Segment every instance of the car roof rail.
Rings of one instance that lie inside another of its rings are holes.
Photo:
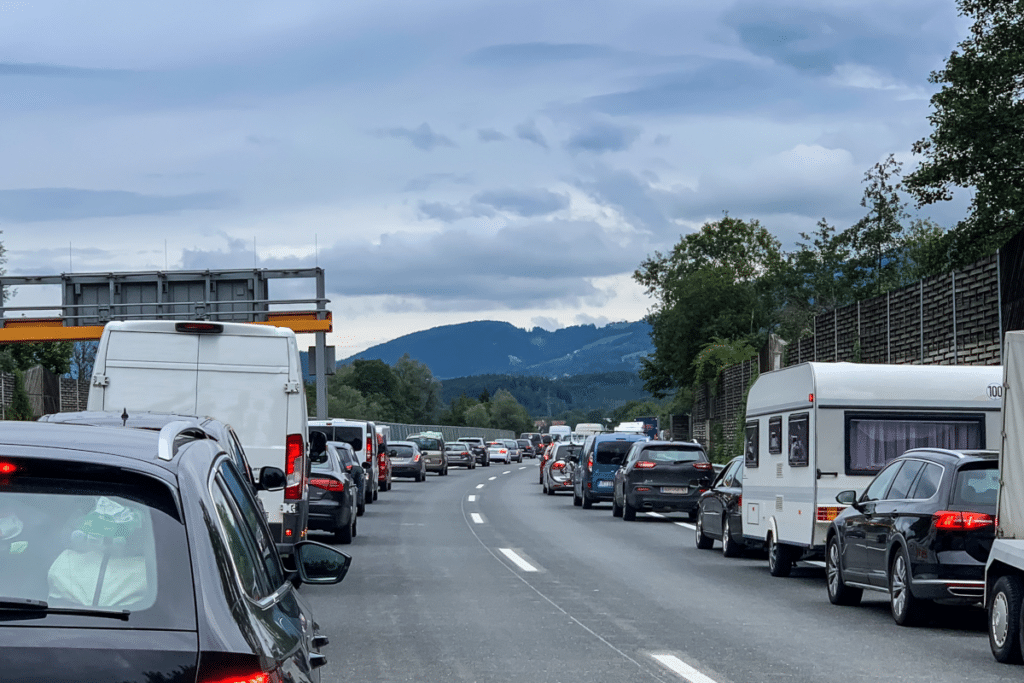
[[[182,436],[190,440],[206,439],[210,437],[193,422],[183,421],[173,421],[162,427],[159,433],[158,450],[158,456],[161,460],[170,461],[183,444]]]

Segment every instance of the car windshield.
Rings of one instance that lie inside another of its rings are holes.
[[[597,444],[595,451],[596,455],[595,459],[596,463],[605,465],[614,464],[621,461],[621,457],[631,448],[634,442],[622,440],[623,441],[605,441]]]
[[[65,472],[39,477],[29,475],[3,480],[0,489],[0,598],[42,601],[55,610],[65,608],[103,612],[131,612],[133,625],[144,628],[147,623],[165,628],[194,628],[195,612],[180,606],[194,604],[188,544],[173,501],[166,487],[146,477],[110,470],[110,481],[70,479]]]
[[[702,462],[707,460],[703,450],[698,447],[689,447],[675,445],[671,446],[651,446],[644,448],[642,453],[641,458],[645,460],[657,462]]]
[[[993,462],[989,467],[981,468],[963,468],[958,471],[953,486],[953,506],[979,506],[992,507],[996,506],[999,478],[999,471]]]

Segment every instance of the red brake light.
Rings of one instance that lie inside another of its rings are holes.
[[[7,475],[12,474],[18,469],[13,463],[5,462],[0,462],[0,474]]]
[[[302,494],[304,471],[304,444],[301,434],[292,434],[287,436],[286,443],[286,460],[285,464],[286,486],[284,493],[284,498],[290,500],[301,500]]]
[[[588,458],[588,462],[587,466],[588,468],[592,468],[594,463],[594,458],[591,454]]]
[[[655,467],[657,463],[650,461],[638,461],[635,466],[638,469],[650,469]]]
[[[416,453],[413,458],[413,462],[418,462],[420,459],[420,454],[418,453]]]
[[[314,486],[321,489],[329,491],[344,491],[344,483],[332,478],[313,478],[309,480],[310,485]]]
[[[223,325],[215,323],[201,322],[180,322],[175,325],[176,332],[197,333],[223,333]]]
[[[251,655],[230,655],[223,653],[210,653],[204,652],[200,654],[199,669],[196,675],[196,683],[270,683],[271,679],[269,673],[261,671],[255,657]]]
[[[565,466],[565,462],[563,461],[557,461],[552,464],[552,469],[563,469]]]
[[[968,511],[940,511],[933,514],[932,519],[934,529],[951,530],[972,530],[984,528],[994,524],[994,516],[983,513]]]
[[[712,464],[708,462],[693,462],[693,468],[697,470],[706,471],[712,470],[713,468]]]
[[[737,497],[736,504],[737,508],[741,508],[742,506],[742,494],[741,494]]]
[[[373,445],[371,437],[367,435],[366,442],[366,450],[367,462],[372,462],[373,454],[374,448],[373,450]]]

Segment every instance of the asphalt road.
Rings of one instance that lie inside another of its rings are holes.
[[[697,551],[691,526],[680,516],[639,516],[634,523],[612,518],[609,503],[586,510],[572,506],[571,495],[546,496],[541,493],[534,460],[520,464],[453,471],[446,477],[431,476],[422,484],[401,479],[359,518],[359,533],[352,545],[339,547],[353,555],[352,570],[341,585],[326,587],[306,586],[301,590],[313,603],[317,620],[330,639],[322,681],[400,682],[679,683],[922,681],[929,683],[1021,681],[1024,668],[997,664],[990,654],[982,610],[946,609],[925,628],[901,628],[892,621],[885,595],[867,593],[861,607],[835,607],[828,602],[821,567],[799,567],[788,579],[772,578],[762,556],[726,560],[719,550]]]

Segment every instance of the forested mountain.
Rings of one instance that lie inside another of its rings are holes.
[[[434,376],[440,379],[490,374],[553,377],[624,371],[635,375],[640,366],[639,358],[653,352],[649,326],[645,321],[614,323],[599,328],[593,325],[573,326],[550,332],[540,328],[525,330],[504,322],[490,321],[476,321],[455,325],[443,326],[413,333],[370,348],[363,352],[339,361],[339,365],[349,364],[356,359],[379,359],[392,366],[405,354],[429,367]]]

